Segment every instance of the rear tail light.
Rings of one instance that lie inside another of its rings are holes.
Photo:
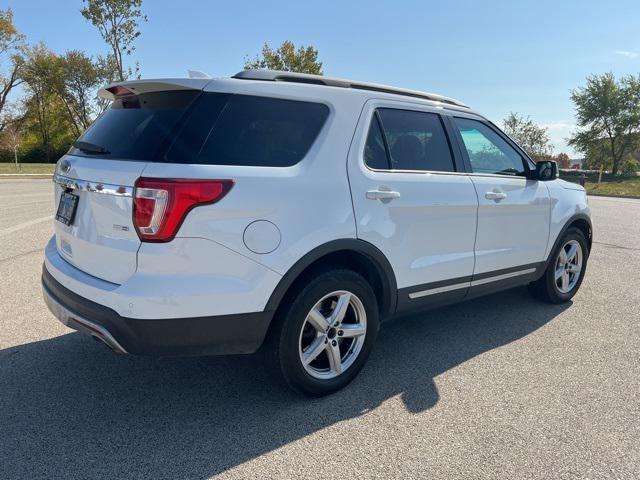
[[[168,242],[174,238],[186,216],[194,208],[201,205],[213,204],[223,198],[233,185],[233,180],[203,180],[147,178],[141,177],[136,182],[134,191],[133,222],[140,239],[147,242]]]

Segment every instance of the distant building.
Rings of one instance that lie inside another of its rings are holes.
[[[584,159],[582,158],[575,158],[569,160],[569,168],[572,169],[579,170],[577,169],[582,169],[582,167],[584,163]]]

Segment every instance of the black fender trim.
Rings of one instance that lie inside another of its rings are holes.
[[[544,268],[542,268],[539,274],[538,279],[545,272],[549,264],[552,259],[552,253],[557,249],[562,238],[571,225],[578,220],[584,220],[589,226],[590,232],[587,238],[588,247],[590,252],[592,245],[593,233],[593,229],[591,220],[589,216],[583,213],[579,213],[571,216],[565,223],[563,227],[556,238],[552,248],[550,249],[549,254],[547,258],[544,262]]]
[[[383,297],[381,304],[381,318],[389,317],[395,313],[397,305],[397,285],[395,275],[390,263],[382,252],[376,247],[370,243],[360,239],[338,239],[323,244],[313,249],[296,262],[286,273],[280,281],[271,295],[265,307],[264,311],[275,311],[289,289],[304,270],[312,264],[323,257],[340,251],[355,252],[368,258],[376,268],[378,274],[382,282]]]

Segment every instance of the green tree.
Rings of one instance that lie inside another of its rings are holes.
[[[318,50],[311,46],[306,47],[302,46],[296,48],[293,42],[286,40],[275,50],[265,43],[260,54],[251,60],[246,56],[244,69],[265,69],[322,75],[322,62],[318,62]]]
[[[527,152],[532,159],[536,161],[549,158],[552,153],[552,147],[547,133],[547,129],[536,124],[529,117],[525,117],[517,113],[511,112],[503,121],[503,129],[519,146]]]
[[[614,175],[618,173],[624,159],[640,145],[640,77],[626,76],[617,81],[612,73],[588,76],[586,86],[572,91],[571,98],[575,105],[578,129],[569,140],[569,144],[587,156],[600,162],[600,169],[610,168]],[[603,145],[606,145],[607,155],[603,155]]]
[[[84,6],[81,10],[81,14],[97,28],[104,40],[111,49],[112,64],[115,66],[116,80],[122,81],[140,71],[137,62],[134,70],[130,67],[125,69],[123,60],[125,56],[130,56],[135,49],[135,41],[140,35],[139,27],[141,22],[147,21],[147,17],[141,12],[142,0],[83,0]]]
[[[22,83],[21,72],[24,62],[21,52],[24,40],[24,36],[17,31],[13,23],[13,13],[11,9],[0,10],[0,133],[10,120],[8,116],[4,115],[3,111],[7,105],[9,95],[13,89]]]
[[[42,144],[45,161],[50,163],[52,156],[52,132],[56,119],[54,114],[55,103],[60,99],[56,96],[59,92],[57,86],[62,74],[61,64],[58,57],[42,43],[26,49],[27,58],[24,68],[23,75],[29,97],[26,103],[27,108],[35,119]]]
[[[68,113],[76,135],[79,136],[92,122],[97,109],[97,102],[95,92],[102,80],[99,66],[95,64],[90,57],[80,51],[72,50],[59,57],[61,76],[56,83],[58,93]]]

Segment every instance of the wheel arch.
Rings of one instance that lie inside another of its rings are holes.
[[[321,245],[313,249],[296,262],[285,274],[272,293],[265,307],[266,311],[276,311],[285,296],[298,281],[316,270],[332,266],[348,268],[360,273],[368,280],[376,294],[381,319],[387,318],[395,313],[397,302],[397,285],[394,272],[389,262],[383,253],[375,246],[363,240],[357,239],[337,239]]]
[[[572,216],[567,220],[557,236],[551,249],[550,249],[548,257],[545,263],[545,271],[549,262],[551,261],[553,252],[557,249],[562,238],[568,229],[573,228],[579,229],[586,237],[589,253],[591,250],[593,233],[591,220],[589,216],[583,213],[579,213]]]

